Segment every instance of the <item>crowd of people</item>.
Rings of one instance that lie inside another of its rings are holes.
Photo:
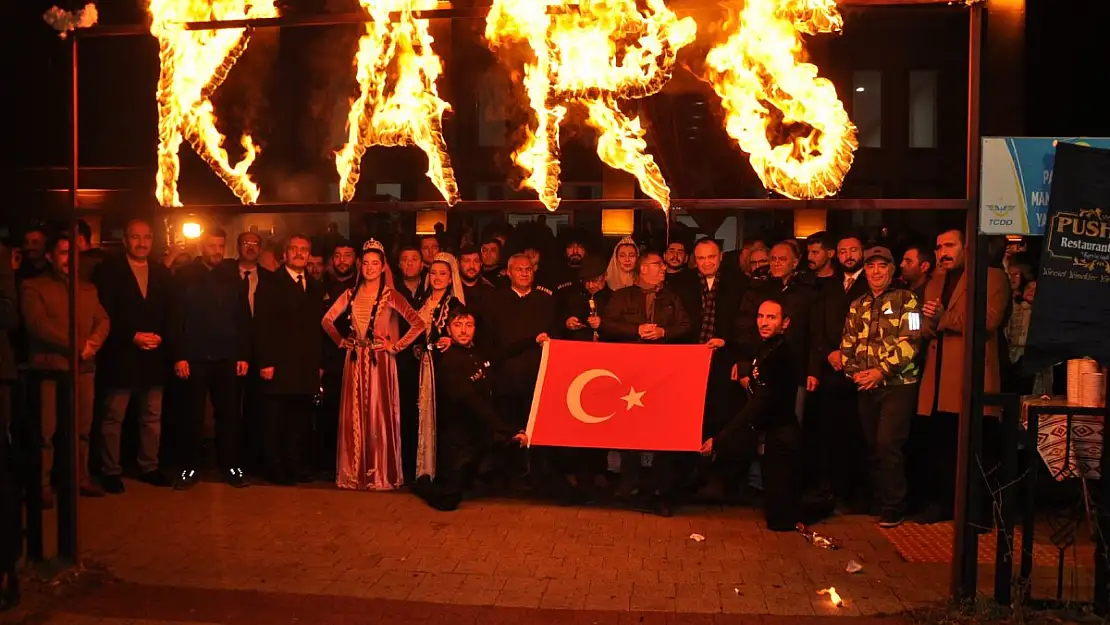
[[[189,490],[205,472],[206,416],[214,419],[216,460],[223,482],[242,489],[258,478],[280,486],[326,479],[347,490],[391,490],[406,487],[439,510],[457,509],[465,493],[527,491],[573,505],[608,501],[669,516],[692,492],[715,489],[730,496],[747,493],[756,474],[769,529],[784,530],[833,510],[874,515],[882,527],[952,518],[957,437],[964,374],[965,238],[957,229],[900,249],[853,234],[817,233],[805,239],[745,240],[740,250],[725,254],[719,241],[676,233],[665,244],[645,246],[628,236],[606,250],[599,237],[571,228],[556,238],[544,227],[488,227],[482,237],[388,236],[355,244],[334,236],[324,251],[307,235],[290,235],[279,249],[252,231],[232,241],[216,226],[201,233],[194,258],[172,253],[156,259],[154,229],[146,220],[132,220],[126,227],[121,254],[88,249],[88,230],[81,231],[78,295],[80,494],[89,497],[124,493],[123,426],[128,413],[138,418],[137,478],[152,485]],[[713,350],[705,404],[702,453],[528,447],[526,428],[544,341],[553,339],[637,343],[690,343]],[[0,322],[17,349],[0,360],[11,378],[16,360],[37,373],[69,370],[70,240],[32,229],[19,250],[0,300]],[[1027,392],[1053,382],[1021,375],[1019,365],[1036,284],[1033,267],[1013,248],[988,273],[986,390]],[[41,377],[43,502],[52,506],[53,438],[57,427],[56,376]],[[984,440],[989,459],[998,423],[988,418]]]

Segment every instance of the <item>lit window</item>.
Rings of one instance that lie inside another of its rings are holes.
[[[853,76],[853,88],[852,113],[853,121],[859,130],[859,141],[860,147],[871,148],[882,148],[882,75],[880,71],[854,71]]]
[[[911,71],[909,77],[909,148],[936,148],[937,94],[938,71]]]

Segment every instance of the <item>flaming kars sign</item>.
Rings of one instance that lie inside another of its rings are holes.
[[[183,139],[188,140],[196,152],[213,170],[243,203],[255,203],[260,191],[247,173],[260,150],[245,133],[240,141],[245,153],[238,163],[232,165],[223,146],[224,137],[216,127],[211,97],[248,46],[251,35],[243,28],[189,31],[182,26],[185,22],[273,17],[277,15],[273,0],[150,0],[149,9],[152,19],[151,33],[159,40],[160,73],[157,91],[159,114],[158,172],[156,182],[156,197],[162,206],[181,206],[177,185],[180,163],[178,153]]]
[[[412,11],[436,8],[436,0],[359,0],[373,21],[366,23],[366,33],[360,40],[355,62],[360,95],[353,102],[347,121],[348,141],[335,155],[342,201],[348,201],[353,197],[360,174],[360,162],[367,148],[372,145],[393,146],[416,145],[428,156],[427,175],[450,206],[458,202],[459,194],[442,132],[442,116],[451,106],[437,95],[436,81],[442,72],[442,63],[433,51],[428,19],[415,19]],[[390,21],[390,12],[400,15],[394,23]]]
[[[817,76],[817,66],[800,62],[804,52],[801,34],[840,32],[843,22],[834,0],[746,0],[736,20],[726,26],[729,39],[711,50],[706,59],[707,79],[721,98],[726,114],[726,131],[750,157],[751,164],[766,188],[795,199],[823,198],[838,192],[851,165],[857,148],[856,129],[850,121],[831,81]]]
[[[644,98],[659,92],[670,78],[679,50],[694,40],[697,26],[692,18],[678,19],[661,0],[644,0],[642,11],[635,0],[494,0],[487,18],[485,36],[490,46],[508,60],[525,48],[524,85],[535,120],[523,145],[514,152],[513,160],[525,175],[522,185],[536,191],[542,203],[550,210],[557,208],[560,167],[559,127],[571,105],[586,108],[586,122],[598,132],[597,154],[605,164],[635,175],[643,191],[667,210],[671,194],[656,163],[646,151],[646,142],[639,118],[626,115],[619,107],[620,100]]]

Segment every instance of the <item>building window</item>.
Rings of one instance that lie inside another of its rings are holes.
[[[909,75],[909,148],[936,148],[937,96],[938,71],[929,71],[911,71]]]
[[[853,120],[859,130],[859,141],[860,147],[869,148],[882,148],[882,75],[880,71],[854,71],[853,76],[853,97],[852,110]]]
[[[508,131],[506,115],[507,95],[510,91],[510,86],[507,78],[503,72],[490,70],[481,76],[478,87],[478,145],[484,147],[497,147],[505,145]]]

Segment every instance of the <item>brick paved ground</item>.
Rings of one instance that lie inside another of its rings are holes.
[[[85,559],[103,564],[121,581],[68,601],[50,623],[184,622],[307,623],[379,622],[364,615],[395,615],[380,622],[520,623],[803,623],[824,621],[823,616],[882,616],[944,601],[949,565],[906,562],[867,517],[837,517],[820,528],[843,543],[839,552],[814,548],[797,533],[779,534],[765,531],[758,513],[743,508],[689,507],[670,520],[623,510],[560,507],[514,500],[467,502],[457,513],[435,513],[410,495],[342,492],[325,488],[292,489],[258,486],[243,490],[206,482],[183,494],[128,481],[126,495],[82,501],[82,548]],[[834,585],[846,602],[838,610],[816,591]],[[852,558],[865,565],[861,573],[849,576],[843,569]],[[707,537],[700,543],[688,538],[694,531]]]

